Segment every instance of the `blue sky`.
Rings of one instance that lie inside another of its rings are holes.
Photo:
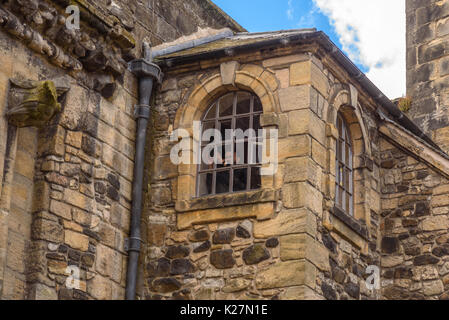
[[[336,45],[342,48],[339,38],[331,24],[329,18],[321,12],[319,8],[314,4],[312,0],[297,0],[293,1],[283,0],[214,0],[214,2],[242,26],[250,32],[258,32],[305,28],[315,28],[326,33]],[[361,64],[357,64],[362,71],[366,72],[367,68]]]
[[[405,89],[405,0],[378,0],[373,2],[358,0],[212,0],[246,29],[251,32],[257,32],[304,28],[315,28],[326,33],[335,44],[340,47],[367,76],[390,98],[394,98],[404,95]]]

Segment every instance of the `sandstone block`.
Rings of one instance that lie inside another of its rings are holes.
[[[254,223],[254,237],[263,239],[283,235],[299,233],[307,233],[314,237],[316,233],[316,219],[312,212],[305,209],[295,209],[297,210],[283,211],[274,218],[270,220]]]
[[[310,60],[292,64],[290,67],[290,86],[296,86],[301,85],[310,84],[327,99],[329,92],[329,83],[327,78],[320,69],[317,65]]]
[[[64,241],[65,243],[74,249],[82,251],[86,251],[88,250],[89,242],[89,238],[85,235],[69,230],[66,230],[65,232]]]
[[[429,217],[422,221],[421,226],[422,230],[425,231],[430,231],[447,230],[449,227],[449,218],[446,216],[436,216],[434,217]]]
[[[302,234],[282,236],[280,238],[280,256],[282,261],[297,260],[302,259],[306,259],[310,261],[319,269],[323,271],[330,271],[329,258],[329,253],[327,249],[323,245],[319,243],[308,235],[304,233]]]
[[[307,85],[290,87],[279,90],[279,95],[281,110],[284,112],[286,112],[294,110],[309,109],[311,104],[310,98],[311,96],[311,88]]]
[[[318,141],[323,144],[325,143],[325,127],[324,122],[320,119],[309,109],[303,109],[301,110],[296,110],[289,112],[288,117],[288,121],[289,125],[288,130],[289,135],[293,135],[308,134]]]
[[[320,191],[308,184],[303,182],[284,185],[282,190],[283,194],[284,205],[288,208],[298,208],[305,207],[318,214],[321,214],[323,209],[323,197]]]
[[[311,153],[311,138],[305,135],[301,136],[284,138],[279,140],[278,145],[278,156],[279,162],[283,162],[286,158],[296,157],[309,156]]]
[[[285,165],[284,183],[297,182],[304,182],[308,181],[313,185],[319,188],[321,187],[322,169],[308,157],[304,157],[300,158],[291,158],[286,160]]]
[[[72,208],[71,206],[61,202],[55,200],[51,200],[50,205],[50,212],[54,214],[67,220],[71,220],[72,216],[71,212]]]
[[[315,285],[316,269],[309,263],[304,260],[298,261],[280,262],[270,266],[269,269],[259,272],[256,278],[256,285],[257,289],[269,289],[290,287],[295,286],[308,285],[314,289]]]

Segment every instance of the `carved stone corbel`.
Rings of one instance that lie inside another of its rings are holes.
[[[57,98],[70,89],[67,87],[57,87],[54,82],[49,80],[41,81],[22,80],[10,79],[10,89],[8,99],[8,108],[6,114],[9,123],[18,127],[27,127],[31,126],[38,127],[44,127],[55,115],[61,111],[61,106]]]

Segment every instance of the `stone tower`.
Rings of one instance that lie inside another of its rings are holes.
[[[407,96],[412,99],[412,105],[409,114],[414,121],[446,151],[449,151],[449,0],[406,0],[407,22]]]

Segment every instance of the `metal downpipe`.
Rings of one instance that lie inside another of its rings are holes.
[[[143,51],[144,59],[139,59],[135,60],[130,63],[130,71],[138,78],[139,84],[139,104],[135,106],[135,117],[137,122],[136,141],[136,148],[134,168],[134,173],[132,197],[132,210],[130,230],[130,235],[125,244],[125,250],[129,252],[126,287],[126,300],[135,300],[136,296],[138,267],[139,256],[141,249],[141,221],[142,211],[144,163],[145,158],[146,132],[151,111],[150,102],[152,94],[154,79],[161,83],[162,75],[161,69],[156,65],[151,62],[151,52],[148,44],[143,44]]]

